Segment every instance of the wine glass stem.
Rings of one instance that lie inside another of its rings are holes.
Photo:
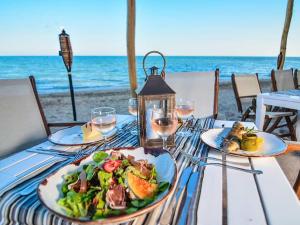
[[[103,149],[106,149],[108,146],[107,137],[108,136],[104,135],[104,142]]]
[[[163,149],[167,150],[167,137],[162,137],[163,143]]]

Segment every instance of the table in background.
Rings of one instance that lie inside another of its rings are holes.
[[[259,130],[262,130],[263,128],[265,118],[266,110],[266,105],[281,107],[285,108],[298,110],[298,114],[299,116],[300,106],[300,90],[289,90],[285,91],[281,91],[268,93],[264,93],[257,95],[256,118],[256,125]],[[298,119],[296,126],[296,131],[297,139],[300,140],[300,120]]]
[[[241,172],[220,167],[208,166],[205,168],[200,168],[201,174],[197,188],[193,194],[193,198],[187,222],[187,224],[222,225],[228,224],[231,225],[252,224],[259,225],[280,225],[285,224],[294,225],[299,224],[300,218],[300,204],[294,192],[274,157],[264,158],[251,158],[227,156],[228,164],[250,169],[250,168],[262,170],[262,175],[254,175]],[[0,198],[0,203],[1,217],[9,217],[10,221],[31,224],[71,224],[54,215],[41,205],[37,198],[35,191],[24,196],[19,193],[31,185],[34,180],[36,185],[42,180],[46,177],[45,173],[36,174],[30,179],[21,182],[11,190],[6,191]],[[213,150],[209,150],[200,140],[201,129],[194,129],[194,135],[188,138],[176,137],[176,148],[173,152],[177,162],[179,177],[183,170],[190,163],[180,153],[181,150],[198,156],[206,155],[221,158],[221,154]],[[160,218],[162,214],[168,207],[172,197],[163,205],[152,212],[142,216],[129,223],[137,225],[146,224],[158,224]],[[128,146],[137,144],[136,137],[130,135],[130,125],[129,128],[125,128],[125,131],[112,140],[112,146]],[[215,126],[213,127],[231,127],[233,122],[227,121],[215,121],[211,119],[198,119],[193,122],[194,128]],[[37,154],[23,151],[12,156],[4,160],[0,161],[1,168],[6,165],[23,157],[27,157],[31,154]],[[58,164],[45,171],[48,173],[59,168],[62,164]],[[48,157],[45,155],[38,154],[34,157]],[[256,126],[252,123],[244,124],[251,127]],[[48,141],[42,145],[52,145]],[[243,166],[235,164],[244,162]],[[5,175],[9,178],[9,172]]]

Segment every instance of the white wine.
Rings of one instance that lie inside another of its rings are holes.
[[[177,105],[176,108],[176,112],[179,118],[184,119],[186,119],[193,115],[194,110],[193,106],[189,105]]]
[[[137,107],[131,106],[129,106],[128,109],[129,113],[134,116],[137,116]]]
[[[177,119],[165,118],[160,118],[152,120],[152,128],[159,136],[163,137],[167,137],[171,135],[176,131],[178,123]]]
[[[116,125],[116,117],[112,115],[108,115],[110,116],[100,117],[95,117],[92,121],[93,125],[101,132],[103,133],[107,133],[114,129]]]

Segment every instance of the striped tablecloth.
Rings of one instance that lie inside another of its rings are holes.
[[[23,195],[20,194],[21,191],[29,187],[36,185],[52,172],[69,163],[75,159],[70,159],[57,163],[51,167],[51,168],[29,177],[13,188],[3,193],[0,197],[0,224],[28,224],[37,225],[41,224],[45,225],[50,224],[72,224],[55,215],[46,209],[39,201],[36,191]],[[172,151],[172,153],[177,162],[179,177],[185,167],[189,166],[189,161],[179,153],[182,151],[198,156],[205,156],[208,152],[208,148],[200,141],[200,134],[202,127],[204,129],[213,127],[214,119],[207,118],[205,119],[195,119],[187,126],[183,126],[179,129],[192,129],[193,135],[187,138],[180,137],[176,137],[176,146]],[[130,134],[130,130],[135,129],[134,123],[128,123],[110,142],[110,147],[118,147],[137,146],[138,142],[137,137]],[[166,203],[149,214],[144,215],[129,223],[130,224],[157,224],[162,214],[168,206],[173,196],[166,201]],[[199,178],[197,188],[194,193],[192,204],[190,208],[187,224],[197,224],[197,207],[201,192],[201,187],[203,171],[202,167],[196,168],[194,169],[200,171],[201,176]],[[184,202],[184,196],[183,199],[177,207],[179,210]],[[176,224],[176,216],[174,216],[173,223]]]

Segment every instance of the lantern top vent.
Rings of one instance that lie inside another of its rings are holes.
[[[169,86],[160,75],[150,75],[147,80],[145,84],[139,93],[139,95],[144,95],[142,96],[149,95],[158,95],[171,94],[175,94],[175,91],[170,88]]]

